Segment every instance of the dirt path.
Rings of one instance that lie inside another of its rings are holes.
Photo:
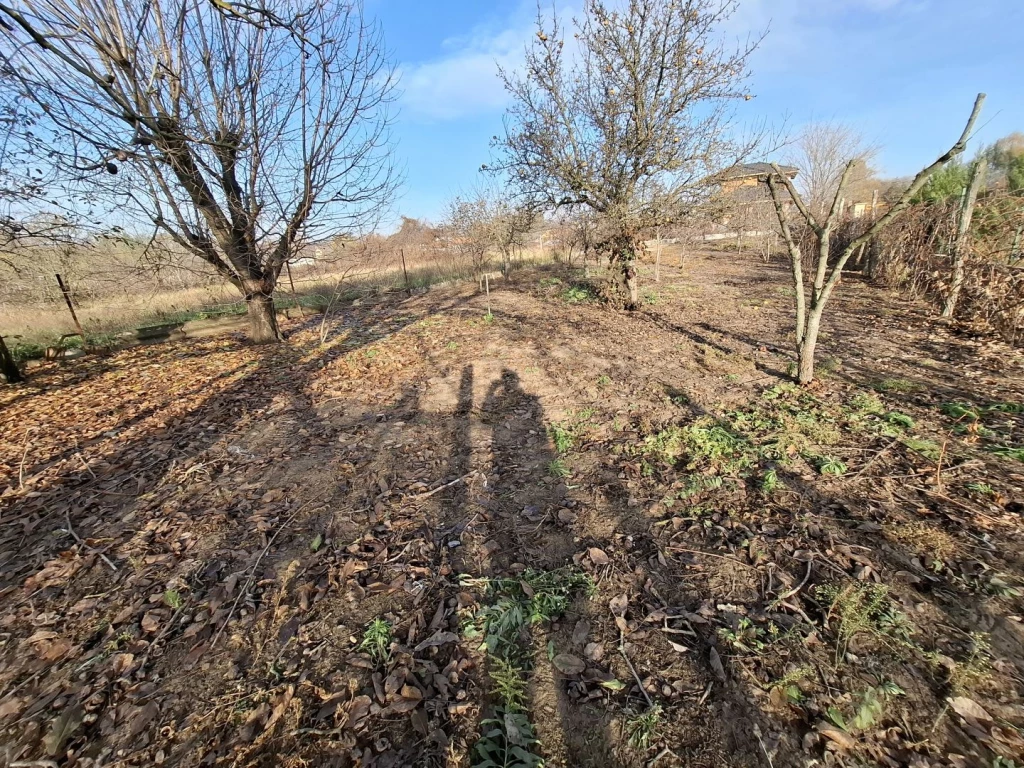
[[[491,293],[491,318],[472,286],[368,300],[340,311],[326,347],[319,347],[318,319],[284,324],[289,340],[278,348],[253,348],[236,338],[192,340],[45,368],[26,386],[0,392],[0,766],[32,759],[77,766],[168,765],[467,765],[495,707],[494,658],[468,630],[501,598],[496,583],[530,596],[536,574],[563,573],[586,582],[547,621],[529,622],[514,636],[527,687],[522,708],[540,741],[528,750],[560,766],[780,766],[867,761],[888,765],[967,766],[1020,755],[1024,677],[1021,534],[1024,359],[1000,343],[940,326],[925,309],[850,278],[822,338],[823,383],[811,393],[787,387],[789,294],[783,266],[709,253],[646,282],[644,310],[630,315],[604,309],[567,270],[526,271]],[[375,618],[390,627],[386,653],[362,642]],[[649,740],[638,738],[643,715],[652,715]]]

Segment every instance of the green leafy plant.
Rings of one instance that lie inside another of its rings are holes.
[[[601,375],[597,380],[597,385],[602,387],[610,385],[612,382],[611,378],[607,375]]]
[[[756,653],[762,651],[766,645],[765,640],[766,634],[764,630],[753,623],[750,619],[744,617],[739,620],[736,630],[721,627],[718,631],[719,636],[735,650],[744,653]]]
[[[980,412],[974,407],[965,403],[952,402],[943,404],[940,409],[943,414],[960,421],[967,421],[972,422],[980,419]]]
[[[850,406],[855,410],[863,414],[874,415],[882,415],[885,411],[885,407],[876,395],[869,393],[859,393],[850,400]]]
[[[562,423],[556,423],[549,425],[548,430],[554,444],[557,452],[563,454],[569,451],[573,447],[574,437],[571,429]]]
[[[531,748],[539,744],[534,727],[526,714],[514,712],[503,711],[499,708],[496,712],[496,717],[481,721],[483,732],[474,747],[475,758],[473,762],[474,768],[542,768],[544,761],[540,756],[531,752]]]
[[[829,456],[818,457],[818,470],[822,475],[835,476],[843,476],[847,471],[847,465],[839,459]]]
[[[777,470],[771,469],[766,472],[762,480],[761,485],[762,491],[767,494],[773,493],[783,485],[778,476]]]
[[[592,291],[588,288],[583,286],[573,285],[562,292],[562,296],[563,300],[570,304],[575,304],[586,303],[592,301],[596,298]]]
[[[890,411],[883,416],[888,423],[905,429],[912,429],[915,425],[915,423],[911,417],[898,411]]]
[[[847,719],[839,709],[831,706],[827,711],[828,717],[839,728],[850,733],[857,733],[870,729],[883,718],[886,702],[889,698],[905,695],[905,691],[899,686],[892,682],[884,682],[880,686],[868,689],[860,696],[851,718]]]
[[[996,455],[1022,462],[1024,462],[1024,447],[1012,447],[1004,446],[990,449],[992,453]]]
[[[167,589],[164,594],[164,600],[167,605],[174,610],[178,610],[184,605],[184,601],[179,592],[174,589]]]
[[[965,484],[965,489],[974,493],[985,496],[995,496],[995,491],[990,484],[982,482],[970,482]]]
[[[385,664],[391,656],[391,646],[393,638],[391,625],[383,619],[378,617],[369,624],[364,632],[362,641],[359,646],[359,650],[368,653],[373,661],[378,664]]]

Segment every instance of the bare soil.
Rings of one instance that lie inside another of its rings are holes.
[[[789,387],[791,299],[784,265],[710,252],[663,262],[658,284],[644,268],[645,308],[625,314],[588,299],[578,273],[563,267],[522,271],[484,296],[472,285],[365,299],[335,312],[327,345],[319,344],[320,317],[282,322],[286,344],[257,348],[234,336],[127,349],[107,357],[43,366],[25,386],[0,388],[0,766],[468,766],[494,701],[485,654],[465,633],[466,622],[488,597],[465,580],[571,567],[592,577],[592,594],[578,593],[561,619],[535,625],[522,641],[532,654],[527,709],[548,766],[762,766],[847,765],[980,766],[1024,756],[1023,455],[1024,355],[989,337],[940,323],[925,307],[848,277],[840,288],[821,343],[822,380],[808,392]],[[374,618],[389,622],[395,641],[383,662],[359,646]],[[663,713],[646,749],[627,738],[650,699]],[[583,672],[559,671],[559,653],[584,661]],[[572,434],[561,452],[552,438],[559,428]]]

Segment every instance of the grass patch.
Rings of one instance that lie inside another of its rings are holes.
[[[547,469],[550,476],[558,479],[569,477],[571,474],[571,470],[563,459],[557,458],[549,462]]]
[[[900,378],[888,378],[877,381],[872,387],[881,392],[907,394],[917,392],[922,389],[921,385],[909,380]]]
[[[663,716],[663,711],[660,705],[655,704],[643,712],[628,717],[626,724],[627,742],[631,748],[640,752],[646,752],[654,741]]]

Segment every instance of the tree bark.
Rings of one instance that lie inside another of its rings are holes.
[[[280,342],[282,338],[278,326],[273,296],[262,292],[253,292],[247,298],[247,312],[250,328],[249,335],[252,342],[259,344]]]
[[[2,336],[0,336],[0,374],[5,378],[7,383],[11,384],[23,382],[24,378],[19,369],[11,353],[7,347]]]
[[[627,309],[632,310],[636,310],[639,306],[639,286],[638,275],[634,258],[624,259],[622,266],[623,275],[627,296]]]
[[[798,383],[803,386],[809,385],[814,379],[816,345],[820,329],[820,323],[824,307],[823,303],[820,307],[813,308],[807,317],[806,327],[802,335],[802,339],[797,343],[798,361]]]
[[[968,248],[968,237],[977,197],[986,171],[987,162],[984,156],[973,165],[969,183],[958,217],[957,235],[953,251],[953,266],[951,287],[941,314],[942,318],[949,318],[954,314],[965,277],[965,265]]]

